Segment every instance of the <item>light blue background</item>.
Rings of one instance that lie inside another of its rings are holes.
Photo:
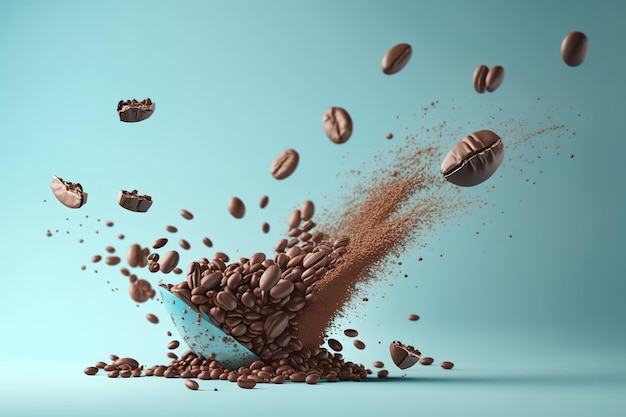
[[[122,415],[137,411],[156,416],[195,412],[225,412],[236,401],[242,413],[292,415],[295,406],[301,415],[336,415],[355,412],[365,416],[404,410],[416,415],[517,415],[622,416],[626,411],[623,353],[626,348],[623,257],[626,208],[623,185],[625,66],[623,8],[613,1],[438,1],[256,1],[153,1],[3,1],[0,5],[0,137],[4,157],[0,169],[4,184],[0,219],[3,299],[0,308],[0,415]],[[130,243],[151,244],[157,237],[186,238],[192,245],[180,264],[211,254],[199,243],[205,235],[233,258],[271,249],[285,231],[284,219],[307,198],[315,201],[319,210],[341,211],[341,201],[359,178],[350,169],[375,169],[392,161],[387,151],[398,147],[407,133],[438,143],[444,153],[465,135],[483,127],[499,132],[507,145],[507,159],[486,185],[462,190],[463,196],[483,199],[487,205],[456,216],[447,216],[400,259],[404,264],[368,293],[369,303],[357,303],[359,312],[337,324],[359,328],[367,350],[345,349],[347,359],[369,365],[379,359],[392,366],[386,346],[397,338],[440,360],[455,361],[454,371],[418,366],[403,372],[390,365],[391,379],[357,384],[265,385],[246,392],[227,382],[200,381],[203,392],[190,392],[180,381],[152,378],[109,380],[106,376],[86,377],[81,370],[112,353],[134,357],[146,365],[166,363],[167,330],[174,330],[157,301],[136,306],[127,295],[127,281],[115,268],[89,262],[111,244],[122,257]],[[320,117],[329,106],[344,106],[352,115],[356,130],[348,143],[338,146],[324,137]],[[75,211],[58,204],[48,187],[52,174],[82,184],[90,195],[87,205]],[[586,33],[591,44],[587,60],[577,68],[566,67],[558,53],[563,36],[576,29]],[[471,76],[477,64],[503,65],[506,79],[495,93],[479,95],[472,89]],[[137,124],[120,123],[115,111],[118,100],[132,98],[156,101],[154,117]],[[392,77],[381,74],[379,61],[390,47],[402,41],[413,45],[413,56],[405,69]],[[276,154],[289,147],[297,149],[302,159],[295,174],[283,181],[272,179],[268,169]],[[155,203],[146,215],[127,212],[115,204],[120,187],[152,195]],[[243,220],[227,215],[226,201],[235,194],[249,207]],[[565,128],[524,141],[523,134],[561,123]],[[424,131],[446,121],[440,140]],[[163,318],[156,327],[144,319],[150,311]],[[270,206],[260,211],[257,203],[263,194],[270,195]],[[190,223],[177,214],[182,207],[196,214]],[[163,228],[171,223],[180,229],[170,237]],[[273,225],[270,234],[260,232],[264,220]],[[423,317],[416,323],[405,319],[410,312]],[[421,109],[437,99],[440,104],[424,113]]]

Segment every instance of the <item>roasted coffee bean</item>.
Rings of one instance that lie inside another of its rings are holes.
[[[113,266],[119,264],[121,260],[118,256],[109,256],[105,259],[105,263],[108,265]]]
[[[308,384],[313,385],[318,383],[320,379],[320,375],[316,373],[311,373],[306,376],[305,381]]]
[[[256,385],[256,380],[250,378],[246,375],[243,375],[238,377],[236,381],[238,386],[241,388],[247,389],[251,389],[255,387]]]
[[[227,207],[230,214],[235,218],[240,219],[244,217],[245,213],[245,206],[242,200],[237,197],[231,197],[228,202]]]
[[[266,223],[263,223],[262,227],[262,231],[265,233],[269,233],[270,229],[270,227],[269,223],[265,222]]]
[[[270,168],[271,175],[277,180],[281,180],[286,178],[293,174],[296,169],[299,162],[299,156],[298,152],[293,149],[285,149],[275,158]]]
[[[332,338],[329,338],[327,342],[329,346],[333,351],[337,352],[341,352],[343,348],[342,344],[337,340]]]
[[[405,43],[401,43],[396,45],[390,49],[388,51],[383,58],[381,65],[382,72],[385,74],[390,75],[397,73],[404,68],[410,59],[412,54],[412,49],[410,45]]]
[[[175,226],[169,225],[166,226],[166,231],[170,232],[171,233],[176,233],[178,230]]]
[[[493,66],[488,72],[485,79],[486,89],[488,92],[492,92],[496,90],[502,83],[504,78],[504,71],[503,67],[499,66]]]
[[[419,361],[420,364],[423,365],[427,366],[431,365],[434,361],[435,360],[431,357],[422,357]]]
[[[444,369],[452,369],[454,367],[454,363],[453,363],[449,361],[444,361],[439,365]]]
[[[289,316],[282,311],[277,311],[269,316],[265,321],[264,328],[265,334],[269,339],[274,339],[281,335],[288,325],[289,321]]]
[[[493,132],[488,130],[482,130],[473,133],[463,139],[454,146],[447,155],[441,165],[441,172],[446,180],[456,185],[469,187],[477,185],[488,179],[496,171],[503,159],[504,155],[504,147],[501,138]]]
[[[129,266],[133,267],[137,267],[140,263],[142,253],[142,249],[140,245],[138,244],[132,244],[128,249],[126,254],[127,258],[127,262]]]
[[[390,345],[390,352],[392,359],[397,366],[401,369],[406,369],[412,366],[419,361],[421,353],[416,349],[411,346],[405,345],[398,341],[393,341]]]
[[[113,370],[109,372],[108,372],[107,376],[110,378],[117,378],[119,376],[120,372],[117,370]]]
[[[146,315],[146,319],[150,322],[154,324],[158,324],[159,322],[159,320],[157,316],[151,313],[150,313]]]
[[[266,269],[261,276],[259,282],[259,286],[263,291],[267,292],[277,284],[281,277],[282,272],[280,267],[274,263]]]
[[[92,262],[95,263],[99,262],[102,258],[102,256],[100,255],[94,255],[92,258]]]
[[[181,209],[180,213],[182,217],[188,220],[192,220],[193,218],[193,214],[190,212],[184,209]]]
[[[574,67],[582,64],[585,59],[588,52],[588,38],[583,32],[570,32],[564,39],[561,45],[561,56],[564,62],[568,65]]]
[[[409,314],[408,319],[411,321],[416,321],[420,319],[419,315],[415,314]]]
[[[185,250],[191,249],[190,248],[191,244],[190,246],[189,242],[184,239],[180,239],[179,242],[180,247]]]
[[[300,210],[301,212],[301,217],[303,221],[311,220],[313,217],[315,209],[314,203],[309,200],[305,200]]]
[[[111,246],[108,246],[104,249],[109,253],[113,253],[115,252],[115,248]]]
[[[359,340],[354,340],[353,344],[357,349],[361,350],[365,349],[366,346],[365,343]]]
[[[171,272],[177,265],[180,259],[178,251],[169,251],[160,259],[159,263],[160,267],[160,271],[167,274]]]
[[[293,292],[294,288],[294,284],[290,281],[284,279],[279,281],[274,287],[270,289],[270,296],[278,299],[282,299],[288,296]]]
[[[96,367],[88,367],[84,369],[84,373],[87,375],[94,375],[98,373],[98,368]]]
[[[487,87],[486,86],[486,81],[487,73],[489,72],[489,68],[485,65],[479,65],[474,72],[473,77],[473,85],[476,91],[481,94],[485,92]]]
[[[307,375],[306,374],[304,371],[299,371],[292,373],[289,377],[290,381],[297,382],[305,382],[306,380]]]
[[[388,377],[389,373],[389,371],[387,370],[381,370],[377,372],[377,377],[382,379]]]
[[[352,119],[346,110],[340,107],[329,107],[324,114],[322,118],[322,124],[326,134],[331,141],[337,144],[344,144],[351,136],[353,129]]]
[[[262,196],[260,200],[259,205],[261,209],[265,208],[268,205],[269,201],[269,197],[265,195],[266,196]]]
[[[203,240],[203,244],[204,242],[205,246],[209,247],[209,248],[213,246],[213,244],[211,240],[207,237],[204,237]]]
[[[375,361],[374,363],[373,361],[373,366],[377,368],[382,368],[384,367],[384,363],[380,361]]]
[[[193,390],[198,390],[199,386],[198,382],[192,379],[188,379],[186,380],[185,381],[185,385],[188,389]]]
[[[169,342],[167,346],[168,349],[173,350],[178,348],[180,344],[178,340],[173,340]]]
[[[153,290],[149,281],[141,279],[137,279],[132,281],[129,287],[129,293],[132,299],[138,303],[142,303],[155,296],[155,291]]]

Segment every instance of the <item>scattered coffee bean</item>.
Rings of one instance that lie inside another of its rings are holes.
[[[178,251],[169,251],[160,259],[159,263],[160,267],[160,271],[167,274],[171,272],[177,265],[179,261],[180,257]]]
[[[159,322],[159,320],[157,316],[151,313],[150,313],[146,315],[146,319],[150,322],[154,324],[158,324]]]
[[[316,373],[311,373],[307,375],[305,379],[305,382],[310,385],[313,385],[318,383],[320,379],[320,375]]]
[[[341,352],[343,348],[342,344],[337,340],[332,338],[329,338],[327,342],[329,346],[333,351],[337,352]]]
[[[250,378],[249,379],[247,375],[243,375],[239,377],[238,377],[236,381],[238,386],[241,388],[247,389],[251,389],[255,387],[256,385],[256,380]]]
[[[259,203],[260,208],[263,209],[268,205],[269,201],[269,197],[265,195],[266,196],[262,196]]]
[[[322,118],[322,124],[326,134],[331,141],[337,144],[344,144],[351,136],[353,129],[352,119],[345,109],[338,107],[329,107],[324,114]]]
[[[429,366],[430,365],[434,362],[434,359],[431,357],[422,357],[419,361],[420,364],[425,366]]]
[[[393,138],[393,134],[391,133],[387,133],[386,138],[387,139],[391,139]]]
[[[377,377],[381,379],[388,377],[389,373],[389,371],[384,369],[379,371],[378,370]]]
[[[100,255],[94,255],[92,258],[92,262],[95,263],[99,262],[102,258],[102,256]]]
[[[117,256],[109,256],[105,259],[105,263],[108,265],[113,266],[119,264],[119,262],[122,260]]]
[[[185,381],[185,385],[188,389],[193,390],[198,390],[199,386],[198,382],[192,379],[188,379],[186,380]]]
[[[173,350],[178,348],[180,344],[179,341],[175,340],[173,340],[169,342],[167,346],[168,349]]]
[[[133,268],[139,266],[141,260],[142,254],[142,249],[140,245],[135,243],[135,244],[130,245],[127,251],[126,256],[128,265]]]
[[[344,335],[348,337],[357,337],[358,335],[358,331],[353,329],[345,329],[344,331]]]
[[[314,203],[310,200],[305,200],[307,201],[304,201],[302,206],[300,210],[301,214],[301,219],[304,221],[309,221],[311,220],[313,216],[315,211],[315,207]],[[302,230],[307,231],[311,229],[304,230],[304,226]]]
[[[382,368],[384,367],[384,363],[380,361],[375,361],[374,363],[373,361],[373,366],[377,368]]]
[[[167,244],[168,240],[167,238],[159,238],[153,243],[152,247],[153,249],[157,249],[161,248]]]
[[[293,174],[299,162],[299,156],[298,152],[293,149],[286,149],[279,154],[275,159],[270,167],[270,171],[273,177],[278,180],[281,180],[286,178]]]
[[[588,38],[583,32],[570,32],[564,39],[561,45],[561,56],[564,62],[569,66],[575,67],[583,63],[588,52]]]
[[[454,363],[453,363],[449,361],[444,361],[440,364],[443,369],[452,369],[454,367]]]
[[[408,319],[411,321],[416,321],[420,319],[419,315],[415,314],[409,314]]]
[[[486,89],[488,92],[492,92],[496,90],[502,83],[504,78],[504,70],[502,66],[493,66],[488,72],[485,79]]]
[[[266,223],[263,223],[262,227],[262,231],[265,233],[269,233],[270,229],[270,227],[269,223],[265,222]]]
[[[447,155],[441,165],[441,171],[445,179],[454,184],[467,187],[477,185],[488,179],[498,168],[504,157],[504,147],[501,138],[493,132],[488,130],[482,130],[473,133],[463,139],[454,146]]]
[[[405,43],[401,43],[396,45],[387,51],[387,52],[383,58],[381,65],[382,72],[387,75],[395,74],[404,68],[410,59],[412,54],[412,49],[410,45]]]
[[[176,233],[178,230],[175,226],[169,225],[166,226],[166,231],[170,232],[171,233]]]
[[[105,249],[108,253],[112,253],[111,254],[115,252],[115,248],[111,246],[107,246]]]
[[[180,247],[185,250],[191,249],[190,248],[190,246],[189,242],[184,239],[180,239],[179,242]]]
[[[353,344],[357,349],[361,350],[365,349],[366,346],[365,343],[360,340],[354,340]]]
[[[240,219],[244,217],[245,213],[245,206],[242,200],[237,197],[231,197],[228,202],[227,206],[228,210],[233,217]]]
[[[192,213],[184,209],[181,209],[180,213],[182,217],[188,220],[192,220],[194,216],[193,215]]]
[[[84,369],[84,373],[87,375],[93,375],[97,374],[98,370],[98,368],[96,367],[88,367]]]
[[[214,245],[213,244],[211,240],[207,237],[204,237],[203,240],[204,245],[210,248]]]
[[[481,94],[486,91],[486,79],[489,68],[485,65],[479,65],[474,72],[473,77],[473,85],[476,91]]]

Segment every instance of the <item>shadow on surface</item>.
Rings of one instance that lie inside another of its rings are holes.
[[[410,380],[413,383],[422,383],[429,384],[434,383],[457,384],[491,384],[514,385],[581,385],[603,385],[626,386],[626,373],[584,374],[555,374],[533,375],[464,375],[458,371],[454,371],[447,375],[437,376],[422,376],[388,377],[383,379],[373,378],[368,378],[362,381],[368,383],[405,383]]]

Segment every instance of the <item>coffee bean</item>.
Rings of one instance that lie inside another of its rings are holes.
[[[247,375],[243,375],[238,377],[236,381],[238,386],[241,388],[247,389],[251,389],[255,387],[256,385],[256,380],[250,378],[249,379]]]
[[[263,223],[262,227],[262,231],[265,233],[269,233],[270,229],[270,227],[269,223],[265,222],[266,223]]]
[[[142,249],[140,245],[138,244],[132,244],[128,249],[126,254],[127,260],[128,265],[132,267],[137,267],[140,263],[142,253]]]
[[[108,265],[113,266],[119,264],[121,260],[118,256],[109,256],[105,259],[105,263]]]
[[[119,376],[120,372],[117,370],[113,370],[109,372],[108,372],[107,376],[110,378],[117,378]]]
[[[178,348],[180,344],[179,341],[175,340],[173,340],[169,342],[167,346],[168,349],[173,350]]]
[[[264,326],[264,330],[267,337],[271,339],[274,339],[281,335],[288,325],[289,321],[289,316],[282,311],[277,311],[270,315],[265,321]]]
[[[353,329],[345,329],[344,331],[344,335],[348,337],[357,337],[358,335],[358,331]]]
[[[265,195],[266,196],[262,196],[260,200],[259,205],[261,209],[265,208],[268,205],[269,201],[269,197]]]
[[[365,349],[366,346],[365,343],[359,340],[354,340],[353,344],[357,349],[361,350]]]
[[[228,202],[227,206],[228,210],[233,217],[240,219],[245,216],[245,206],[242,200],[237,197],[231,197]]]
[[[308,374],[305,379],[305,382],[310,385],[313,385],[318,383],[320,379],[320,375],[316,373],[310,373],[312,374]]]
[[[454,363],[453,363],[449,361],[444,361],[439,365],[444,369],[452,369],[454,367]]]
[[[423,365],[427,366],[431,365],[434,361],[435,360],[431,357],[422,357],[419,361],[420,364]]]
[[[113,253],[115,252],[115,248],[111,246],[108,246],[104,249],[109,253]]]
[[[564,62],[568,65],[574,67],[582,64],[585,59],[588,52],[588,38],[583,32],[570,32],[564,39],[561,45],[561,56]]]
[[[277,284],[281,277],[282,272],[280,267],[275,264],[267,268],[263,273],[260,278],[259,282],[259,286],[263,291],[267,292]]]
[[[150,313],[146,315],[146,319],[150,322],[154,324],[158,324],[159,322],[159,320],[157,316],[151,313]]]
[[[186,250],[190,249],[190,245],[189,242],[184,239],[180,239],[179,241],[179,245],[180,245],[182,249]]]
[[[504,71],[503,67],[499,66],[493,66],[488,72],[485,79],[486,89],[489,92],[493,92],[502,84],[504,76]]]
[[[306,373],[303,371],[299,371],[292,373],[289,377],[290,381],[297,382],[305,382],[305,381],[307,377]]]
[[[486,91],[486,79],[489,69],[486,65],[479,65],[474,72],[473,77],[473,85],[476,91],[481,94]]]
[[[153,290],[149,281],[141,279],[136,279],[132,281],[129,287],[129,293],[132,299],[138,303],[142,303],[155,296],[155,291]]]
[[[420,319],[419,315],[415,314],[409,314],[408,319],[411,321],[416,321]]]
[[[296,228],[300,225],[301,221],[301,214],[300,210],[294,210],[289,217],[287,223],[291,228]]]
[[[412,366],[419,361],[420,357],[420,352],[416,349],[411,346],[405,345],[398,341],[393,341],[390,345],[390,352],[392,359],[396,365],[401,369],[406,369]]]
[[[274,287],[270,289],[270,296],[277,299],[281,299],[285,298],[291,294],[295,288],[293,283],[290,281],[284,279],[279,281]]]
[[[169,251],[160,259],[159,263],[160,267],[160,271],[167,274],[171,272],[177,265],[180,259],[178,251]]]
[[[412,54],[412,47],[408,44],[402,43],[396,45],[390,49],[388,51],[383,58],[381,65],[382,73],[389,75],[395,74],[404,68],[410,59]]]
[[[213,244],[211,240],[207,237],[204,237],[203,240],[203,244],[204,242],[205,246],[209,247],[209,248],[213,246]]]
[[[337,352],[341,352],[343,348],[342,344],[337,340],[332,338],[329,338],[327,342],[329,346],[333,351]]]
[[[100,255],[94,255],[92,258],[92,262],[95,263],[99,262],[102,258],[102,256]]]
[[[98,370],[98,368],[96,367],[88,367],[84,369],[84,373],[87,375],[93,375],[97,374]]]
[[[304,221],[308,221],[312,219],[314,214],[315,208],[314,204],[311,200],[308,200],[304,201],[300,210],[301,214],[301,219]],[[309,230],[304,230],[307,231]]]
[[[194,216],[193,215],[192,213],[184,209],[181,209],[180,213],[182,217],[188,220],[192,220]]]
[[[168,239],[166,238],[159,238],[152,244],[153,249],[158,249],[166,245],[168,241]]]
[[[130,370],[131,369],[135,369],[139,367],[139,365],[138,361],[133,358],[127,357],[123,357],[125,358],[118,358],[114,361],[113,365],[120,367],[124,365],[128,365]]]
[[[441,165],[441,171],[445,179],[454,184],[467,187],[477,185],[488,179],[496,171],[503,159],[504,155],[504,147],[501,138],[493,132],[488,130],[482,130],[473,133],[463,139],[454,146],[447,155]]]
[[[343,144],[349,139],[352,133],[353,129],[352,119],[345,109],[338,107],[329,107],[324,114],[322,118],[322,124],[326,134],[331,141],[337,144]]]
[[[387,370],[381,370],[377,372],[377,377],[381,379],[384,378],[388,377],[389,373],[389,371]]]
[[[276,179],[281,180],[286,178],[293,174],[299,162],[299,156],[298,152],[293,149],[285,149],[275,158],[270,168],[271,175]]]
[[[386,139],[391,139],[393,138],[393,134],[391,133],[387,133],[386,135]]]
[[[377,368],[382,368],[384,367],[384,363],[380,361],[375,361],[374,363],[373,361],[373,366]]]

